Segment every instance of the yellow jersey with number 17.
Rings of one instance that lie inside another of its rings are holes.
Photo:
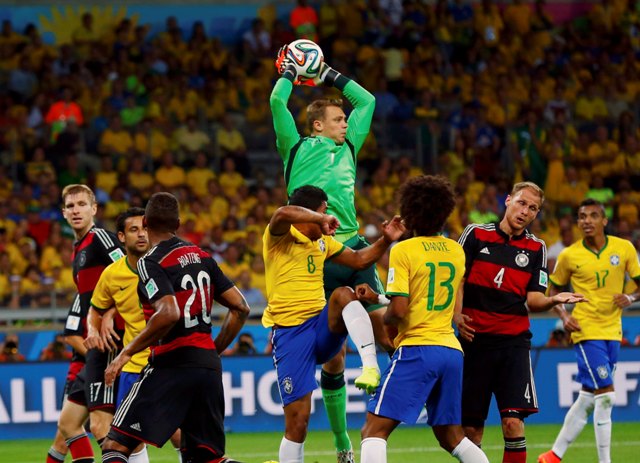
[[[626,272],[633,279],[640,277],[640,267],[635,249],[630,241],[607,235],[605,246],[597,253],[587,247],[583,240],[579,241],[564,249],[560,254],[550,280],[555,285],[561,287],[571,283],[573,291],[584,295],[589,301],[576,304],[572,313],[582,329],[571,334],[574,343],[586,340],[621,340],[622,335],[621,316],[622,310],[613,303],[613,295],[623,293]]]
[[[318,240],[312,241],[292,225],[289,231],[282,235],[272,235],[268,226],[263,235],[263,254],[265,265],[265,276],[268,305],[263,314],[262,322],[265,327],[276,325],[284,327],[298,326],[321,312],[326,303],[323,281],[324,264],[325,260],[341,253],[345,246],[330,236],[325,235]]]
[[[460,344],[455,336],[452,321],[457,293],[465,272],[465,256],[462,246],[455,241],[441,236],[415,237],[398,243],[391,249],[386,293],[390,296],[404,296],[409,298],[409,311],[406,317],[399,323],[397,336],[394,340],[394,346],[437,345],[461,350]]]
[[[125,321],[125,331],[123,342],[125,346],[145,328],[146,324],[137,293],[138,277],[137,271],[130,267],[125,256],[105,268],[92,294],[91,305],[99,310],[106,310],[115,307]],[[140,373],[148,361],[149,348],[135,354],[123,368],[123,372],[134,373]]]

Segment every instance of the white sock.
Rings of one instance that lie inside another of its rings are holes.
[[[483,451],[470,440],[468,438],[464,437],[460,442],[453,450],[450,454],[461,462],[466,463],[490,463]]]
[[[344,308],[342,312],[342,316],[349,334],[357,348],[364,367],[373,367],[378,368],[376,353],[376,346],[371,321],[367,313],[362,304],[358,301],[350,301]]]
[[[612,428],[611,414],[615,399],[615,392],[609,392],[595,395],[594,420],[594,425],[599,463],[610,463],[611,434]]]
[[[136,453],[132,453],[129,457],[128,461],[130,462],[128,463],[149,463],[149,461],[146,444],[143,448],[143,449]]]
[[[297,443],[289,440],[283,437],[280,445],[279,454],[279,463],[303,463],[304,459],[304,443]]]
[[[178,457],[178,462],[181,463],[182,463],[182,454],[180,448],[174,448],[174,450],[176,450]]]
[[[372,438],[366,438],[361,441],[361,454],[360,463],[387,463],[387,441],[381,438],[370,437]]]
[[[592,412],[594,407],[594,394],[586,391],[580,391],[577,399],[569,409],[565,417],[563,425],[553,445],[552,450],[559,458],[563,457],[570,444],[578,437],[586,424],[589,416]]]

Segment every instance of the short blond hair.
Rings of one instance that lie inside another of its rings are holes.
[[[83,192],[87,194],[88,197],[91,204],[96,204],[96,198],[94,192],[87,185],[81,184],[70,184],[65,187],[62,192],[62,196],[63,208],[67,196],[71,194],[78,194]]]
[[[510,194],[512,197],[518,194],[522,190],[527,188],[531,189],[536,193],[537,193],[540,198],[540,206],[544,203],[545,198],[544,191],[538,185],[533,182],[529,181],[525,181],[514,184],[512,190]]]

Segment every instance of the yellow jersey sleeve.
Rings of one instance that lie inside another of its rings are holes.
[[[104,311],[113,307],[115,303],[111,293],[111,289],[109,286],[111,272],[114,264],[110,264],[102,273],[93,292],[90,305],[99,310]]]
[[[555,267],[551,276],[550,277],[550,281],[556,286],[560,287],[565,286],[569,283],[571,274],[569,264],[569,248],[565,248],[565,249],[561,251],[556,262]]]

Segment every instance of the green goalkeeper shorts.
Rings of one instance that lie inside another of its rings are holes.
[[[324,272],[324,282],[325,296],[328,301],[332,292],[338,287],[347,286],[354,288],[359,284],[366,283],[378,294],[384,294],[384,288],[377,272],[375,264],[363,270],[358,271],[346,266],[335,263],[331,259],[325,261]],[[356,235],[344,242],[344,245],[349,247],[354,250],[362,249],[369,245],[368,241],[361,235]],[[383,306],[377,304],[370,305],[363,303],[368,312],[378,309]]]

